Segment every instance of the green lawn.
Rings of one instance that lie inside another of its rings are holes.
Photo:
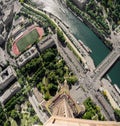
[[[30,45],[31,45],[37,41],[39,37],[39,35],[36,29],[33,30],[26,35],[22,38],[16,43],[18,48],[20,52],[22,52]]]

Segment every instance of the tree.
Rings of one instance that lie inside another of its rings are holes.
[[[82,117],[82,118],[87,119],[101,120],[105,120],[105,118],[100,112],[100,108],[94,103],[90,97],[88,98],[84,101],[85,110],[86,110],[83,116]]]
[[[92,111],[90,111],[86,112],[83,116],[83,119],[91,119],[93,115],[91,112]]]
[[[55,66],[53,62],[51,62],[48,66],[49,69],[51,70],[55,68]]]
[[[49,82],[56,84],[57,82],[58,77],[56,75],[54,71],[51,71],[49,75],[48,74],[48,78]]]
[[[48,51],[43,55],[43,59],[47,62],[51,62],[55,57],[55,54],[53,52],[49,51]]]
[[[66,61],[62,60],[61,61],[57,63],[56,67],[61,69],[62,68],[65,66],[65,62]]]
[[[58,70],[57,68],[56,73],[59,77],[63,77],[64,75],[64,71],[61,69],[63,68],[59,69]]]
[[[17,111],[16,110],[12,110],[11,113],[11,117],[15,120],[19,120],[19,116]]]
[[[116,109],[115,108],[114,113],[115,117],[117,121],[120,121],[120,110]]]
[[[4,126],[11,126],[11,124],[9,120],[7,120],[4,124]]]
[[[50,95],[47,91],[44,96],[45,100],[49,100],[50,99]]]
[[[39,82],[37,85],[38,90],[41,91],[41,88],[43,84],[41,83],[43,82]]]
[[[6,113],[3,109],[0,103],[0,124],[3,125],[5,120],[6,120],[5,113]]]
[[[61,32],[58,28],[57,30],[57,36],[59,41],[63,44],[65,44],[65,40],[66,41],[62,31]]]
[[[24,0],[19,0],[20,3],[24,3]]]
[[[30,106],[29,108],[28,106],[28,113],[29,111],[31,116],[35,115],[35,113],[34,109]]]
[[[54,96],[57,90],[57,86],[51,83],[51,84],[48,85],[48,87],[50,95]]]
[[[28,1],[26,0],[19,0],[20,3],[24,3]]]
[[[70,84],[74,84],[79,80],[74,76],[70,77],[68,77],[67,80],[68,84],[72,85]]]

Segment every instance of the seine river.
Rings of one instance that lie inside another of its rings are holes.
[[[71,32],[79,41],[79,39],[82,40],[92,51],[92,53],[90,54],[94,61],[96,67],[110,52],[110,51],[104,44],[96,35],[97,34],[93,33],[91,29],[90,29],[76,17],[62,5],[59,1],[60,0],[34,0],[32,1],[37,2],[37,5],[42,8],[42,9],[52,13],[53,14],[60,18],[64,23],[68,25]],[[107,74],[108,74],[111,79],[113,84],[117,84],[120,88],[120,76],[119,78],[120,72],[120,61],[119,61],[109,70]]]

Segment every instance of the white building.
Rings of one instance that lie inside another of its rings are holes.
[[[33,58],[38,55],[39,55],[39,53],[35,46],[32,47],[24,53],[18,57],[16,61],[17,61],[18,66],[20,67],[24,65]]]
[[[47,49],[55,45],[55,43],[51,36],[48,36],[45,38],[37,44],[40,51],[41,52],[42,52]]]
[[[9,84],[16,78],[16,73],[12,67],[10,66],[7,67],[7,68],[0,73],[0,89],[3,89]]]
[[[17,82],[13,84],[10,88],[6,90],[0,98],[0,102],[3,104],[8,100],[18,91],[19,91],[21,87],[19,83]]]

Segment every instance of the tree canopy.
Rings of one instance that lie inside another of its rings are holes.
[[[114,111],[115,117],[117,121],[120,121],[120,110],[116,109]]]

